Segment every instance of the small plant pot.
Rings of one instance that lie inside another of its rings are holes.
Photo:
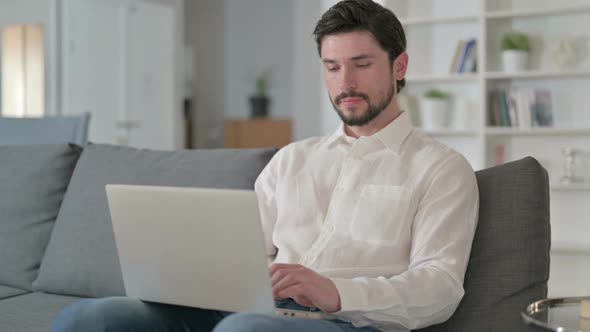
[[[264,96],[255,95],[250,97],[249,100],[251,108],[251,117],[254,118],[263,118],[268,117],[269,113],[268,109],[269,107],[269,98],[268,98]]]
[[[506,50],[502,52],[502,60],[503,68],[504,72],[508,72],[509,73],[525,71],[527,66],[528,58],[528,52],[515,50]]]
[[[446,99],[422,98],[420,101],[420,113],[422,128],[425,130],[434,130],[446,128],[449,115],[449,101]]]

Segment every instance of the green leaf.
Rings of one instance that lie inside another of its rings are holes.
[[[511,32],[504,35],[502,40],[501,47],[502,50],[515,50],[528,52],[530,49],[530,44],[529,37],[523,33],[515,32]]]

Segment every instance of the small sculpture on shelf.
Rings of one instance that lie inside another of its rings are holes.
[[[562,70],[572,69],[577,67],[586,59],[588,52],[588,40],[583,37],[574,38],[564,37],[557,42],[552,51],[551,57],[552,63],[555,68]]]

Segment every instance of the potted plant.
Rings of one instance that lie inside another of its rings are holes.
[[[255,94],[250,96],[249,100],[251,108],[251,116],[254,118],[263,118],[268,116],[268,108],[270,100],[267,94],[267,90],[269,77],[269,72],[267,71],[259,75],[256,79],[256,89]]]
[[[530,46],[529,37],[524,34],[516,32],[509,32],[503,36],[501,44],[503,68],[505,72],[513,72],[522,71],[526,69],[528,57],[528,53],[530,50]]]
[[[447,127],[447,119],[448,119],[450,95],[449,94],[437,89],[429,89],[424,95],[420,103],[420,116],[423,130],[435,130]]]

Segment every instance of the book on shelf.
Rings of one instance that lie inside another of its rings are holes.
[[[534,96],[535,102],[532,104],[534,109],[532,114],[536,114],[535,115],[532,120],[533,122],[533,126],[553,126],[553,115],[551,105],[551,95],[550,91],[544,90],[536,90]]]
[[[463,52],[463,50],[465,47],[465,40],[460,40],[457,44],[453,58],[449,70],[450,73],[455,73],[458,67],[459,58]]]
[[[450,67],[450,73],[468,73],[477,71],[477,40],[474,38],[466,40],[460,40],[457,44],[453,58]]]
[[[505,127],[514,127],[522,129],[526,129],[534,127],[549,127],[553,126],[553,116],[552,109],[551,94],[549,90],[535,89],[512,88],[504,90],[491,91],[488,96],[488,123],[490,126]]]
[[[503,126],[511,127],[513,122],[511,120],[509,109],[509,105],[506,91],[500,91],[499,101],[500,103],[500,108],[502,123]]]

